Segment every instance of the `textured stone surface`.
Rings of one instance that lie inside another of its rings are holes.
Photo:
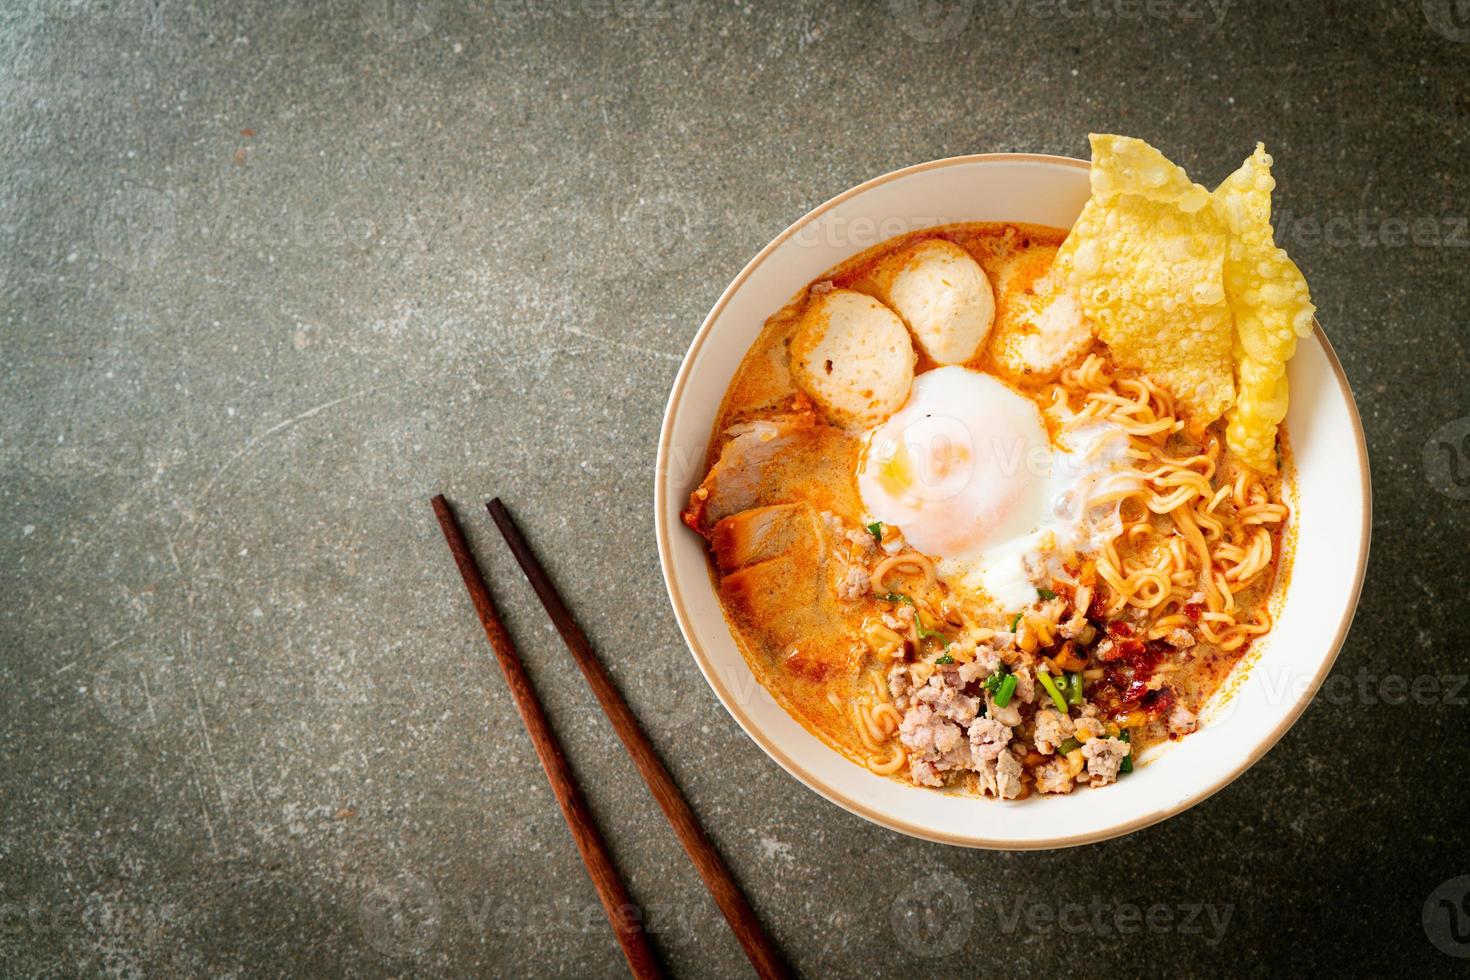
[[[1464,678],[1470,479],[1466,305],[1470,251],[1470,35],[1445,0],[1381,3],[1000,2],[696,5],[679,0],[227,2],[16,0],[0,11],[0,913],[0,972],[7,976],[619,975],[622,962],[433,525],[426,498],[440,489],[461,503],[528,663],[668,964],[684,975],[742,976],[740,953],[474,502],[496,491],[513,506],[773,933],[805,973],[851,976],[918,968],[931,973],[1199,973],[1450,971],[1420,922],[1433,889],[1470,869],[1465,827],[1467,691],[1449,679],[1424,703],[1399,703],[1395,678]],[[719,708],[681,645],[652,549],[651,472],[657,423],[681,354],[713,299],[752,253],[810,205],[892,167],[962,152],[1017,149],[1083,155],[1092,128],[1147,136],[1210,184],[1263,139],[1277,155],[1283,237],[1303,266],[1357,392],[1373,451],[1377,541],[1360,617],[1336,670],[1352,681],[1318,702],[1263,762],[1206,804],[1130,838],[1061,854],[968,853],[900,838],[827,805],[771,764]],[[909,913],[949,908],[957,926],[927,941]]]

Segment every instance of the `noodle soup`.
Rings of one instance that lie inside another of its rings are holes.
[[[1284,427],[1278,435],[1275,473],[1245,465],[1227,445],[1224,419],[1198,424],[1148,371],[1123,366],[1057,285],[1054,264],[1068,231],[1031,225],[967,222],[886,241],[814,280],[770,319],[736,371],[717,419],[704,478],[682,518],[707,539],[720,602],[733,635],[758,681],[804,726],[861,766],[918,785],[1013,799],[1109,784],[1125,776],[1149,747],[1193,732],[1202,705],[1272,623],[1272,606],[1287,577],[1290,453]]]

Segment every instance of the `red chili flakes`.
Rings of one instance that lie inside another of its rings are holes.
[[[1156,668],[1167,656],[1173,652],[1173,648],[1163,643],[1155,641],[1142,644],[1142,650],[1130,650],[1130,664],[1136,671],[1145,675],[1151,675]]]
[[[1160,717],[1174,707],[1175,697],[1171,689],[1165,687],[1158,690],[1150,692],[1142,698],[1140,709],[1152,717]]]
[[[1184,604],[1183,611],[1187,618],[1192,622],[1199,623],[1203,610],[1202,604],[1193,602]]]
[[[1150,690],[1149,681],[1161,662],[1173,652],[1171,647],[1161,642],[1145,642],[1137,638],[1113,639],[1097,652],[1099,659],[1109,664],[1101,681],[1094,685],[1089,694],[1090,698],[1105,710],[1121,709],[1147,702],[1159,692]]]
[[[1144,700],[1150,692],[1146,680],[1139,678],[1129,681],[1122,691],[1121,698],[1125,704]]]

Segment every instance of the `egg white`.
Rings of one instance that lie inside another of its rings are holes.
[[[1036,403],[987,374],[949,365],[918,375],[905,405],[889,419],[869,431],[858,472],[859,493],[872,518],[898,527],[911,547],[936,559],[937,572],[953,589],[1011,612],[1036,602],[1038,585],[1048,583],[1074,555],[1094,552],[1121,529],[1116,503],[1094,504],[1095,499],[1138,483],[1126,473],[1128,437],[1120,427],[1096,421],[1058,434],[1060,445],[1052,445]]]

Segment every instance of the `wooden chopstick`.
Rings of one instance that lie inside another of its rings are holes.
[[[431,501],[449,547],[538,756],[633,975],[638,978],[655,978],[664,976],[641,925],[641,919],[613,863],[589,809],[540,704],[519,657],[497,613],[486,584],[459,525],[443,495],[436,495]]]
[[[791,970],[762,927],[746,899],[641,728],[637,720],[597,658],[589,642],[498,497],[486,505],[495,522],[635,764],[760,978],[782,978],[791,976]]]

